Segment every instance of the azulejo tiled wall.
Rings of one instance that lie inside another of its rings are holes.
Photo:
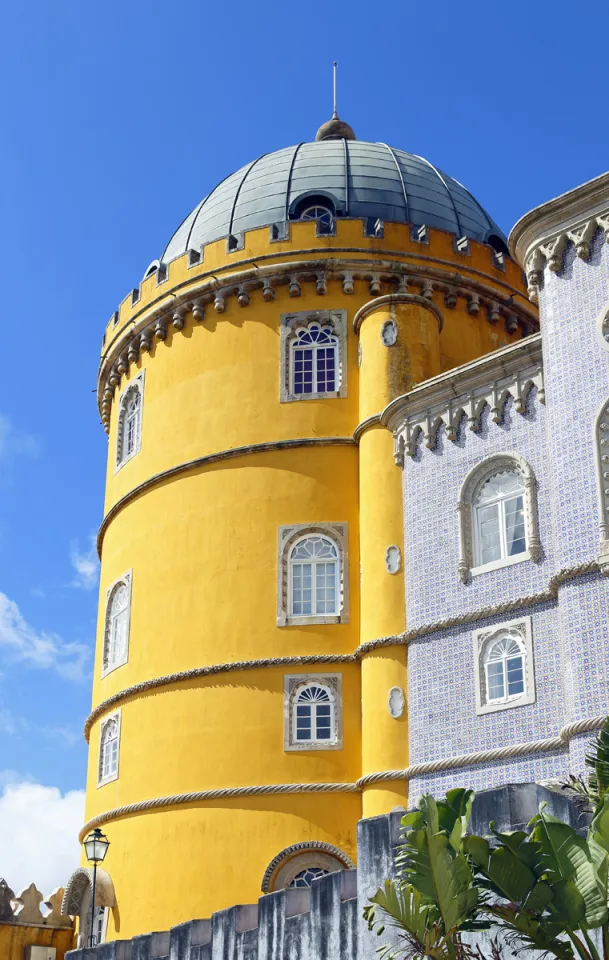
[[[415,457],[406,457],[403,471],[407,629],[411,629],[467,614],[479,614],[472,622],[438,631],[409,644],[410,764],[415,764],[553,738],[575,721],[597,716],[609,710],[609,581],[597,569],[557,585],[554,598],[534,603],[534,595],[547,593],[554,575],[598,558],[599,507],[595,466],[595,422],[601,406],[609,397],[609,352],[604,350],[596,331],[596,318],[609,298],[609,246],[599,230],[588,262],[578,259],[572,246],[565,250],[563,269],[557,274],[546,269],[540,303],[545,389],[545,406],[532,390],[524,414],[517,413],[509,400],[500,424],[493,423],[487,408],[477,433],[462,422],[456,442],[449,441],[441,431],[433,450],[421,445]],[[531,465],[537,481],[537,503],[542,552],[539,562],[529,560],[480,574],[463,583],[458,579],[459,543],[457,508],[461,486],[470,471],[490,455],[507,452],[521,455]],[[535,702],[483,715],[476,714],[474,630],[520,618],[531,617],[536,693]],[[424,774],[411,781],[411,799],[428,790],[439,794],[451,786],[489,787],[515,781],[564,779],[568,772],[581,773],[589,733],[566,739],[560,745],[519,756]],[[493,606],[516,600],[509,612],[490,615]]]

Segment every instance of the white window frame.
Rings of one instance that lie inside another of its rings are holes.
[[[525,557],[530,560],[525,519],[525,550],[511,556],[508,553],[506,507],[507,502],[522,496],[524,514],[524,505],[525,493],[524,484],[518,470],[514,468],[508,471],[497,471],[485,480],[483,484],[477,486],[472,502],[474,538],[474,561],[476,565],[472,570],[472,575],[487,569],[495,569],[518,561]],[[498,524],[501,555],[498,559],[482,564],[476,561],[482,556],[482,547],[480,525],[480,519],[481,509],[495,505],[498,509]],[[487,481],[501,472],[507,472],[519,475],[522,485],[520,492],[507,494],[495,498],[482,504],[477,503],[477,496]]]
[[[140,452],[142,444],[143,418],[145,370],[141,370],[127,385],[120,395],[118,405],[115,463],[115,474],[119,472],[125,464],[131,460]],[[136,439],[133,450],[127,455],[124,449],[124,430],[126,411],[130,398],[135,391],[139,396],[139,413]]]
[[[100,930],[100,938],[94,942],[95,946],[105,943],[107,939],[107,931],[109,912],[108,907],[102,906],[98,906],[95,911],[93,935],[95,936],[95,922],[100,921],[101,919]]]
[[[128,662],[129,654],[132,595],[132,587],[133,571],[129,570],[109,586],[106,592],[104,620],[104,628],[102,650],[102,679]],[[127,633],[122,657],[111,664],[108,661],[111,636],[111,607],[114,594],[119,586],[125,586],[127,590]]]
[[[331,310],[303,311],[281,314],[280,321],[280,403],[309,400],[346,398],[347,394],[347,310]],[[328,326],[332,327],[332,334],[337,338],[335,372],[335,390],[295,394],[293,387],[293,345],[297,340],[299,331],[308,328],[313,322],[323,327]]]
[[[277,599],[277,626],[349,623],[348,525],[345,523],[326,523],[281,525],[278,531],[278,576]],[[329,539],[337,549],[337,605],[335,614],[291,615],[292,588],[292,573],[290,561],[291,551],[298,541],[305,539],[309,536],[319,536]]]
[[[342,689],[342,674],[298,674],[286,675],[284,679],[284,748],[285,752],[303,751],[334,750],[343,749],[342,714],[343,710]],[[318,686],[328,691],[330,698],[333,736],[329,739],[313,739],[305,741],[296,739],[296,727],[295,716],[298,696],[303,689],[310,686]]]
[[[274,857],[265,871],[261,885],[262,892],[267,893],[289,887],[293,879],[305,869],[312,867],[323,869],[331,873],[343,870],[353,870],[355,865],[349,856],[342,850],[326,842],[313,840],[294,844],[286,848]]]
[[[312,617],[338,617],[340,607],[340,550],[333,538],[319,534],[308,533],[295,540],[291,545],[288,555],[288,616],[292,619],[299,617],[310,619]],[[333,611],[321,613],[316,611],[309,614],[295,614],[293,610],[295,585],[294,580],[295,566],[301,567],[308,561],[300,559],[296,560],[292,559],[292,554],[299,544],[307,542],[313,535],[325,540],[335,549],[335,560],[329,558],[311,559],[312,574],[311,581],[312,607],[314,611],[317,604],[317,567],[318,563],[334,562],[335,566],[334,586],[335,602]]]
[[[98,754],[98,781],[97,786],[100,787],[105,785],[118,779],[120,766],[120,750],[121,728],[121,711],[117,710],[104,719],[100,725],[99,749]],[[106,776],[102,776],[103,764],[103,757],[102,752],[104,744],[104,733],[109,724],[115,721],[117,722],[117,758],[116,771]]]
[[[537,482],[532,468],[523,457],[515,453],[498,453],[487,458],[472,469],[466,477],[462,485],[457,505],[459,532],[459,556],[457,574],[462,583],[467,584],[470,578],[518,563],[530,560],[537,562],[542,558],[542,547],[539,530],[539,523],[537,503]],[[488,479],[499,472],[514,471],[520,474],[523,485],[523,502],[525,526],[526,550],[522,553],[506,557],[484,564],[477,564],[478,550],[478,541],[476,507],[477,495]]]
[[[532,638],[532,621],[530,616],[513,620],[474,631],[473,638],[473,647],[475,670],[476,704],[476,714],[480,715],[535,703],[536,697],[533,647]],[[523,656],[524,692],[520,694],[510,696],[506,695],[501,699],[488,699],[487,654],[497,641],[506,636],[515,639],[519,646]]]

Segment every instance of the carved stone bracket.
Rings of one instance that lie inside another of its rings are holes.
[[[528,287],[529,297],[533,302],[537,302],[543,279],[543,272],[546,267],[554,273],[558,273],[562,270],[564,254],[569,244],[573,244],[578,258],[587,261],[590,257],[592,241],[599,229],[603,231],[605,241],[609,243],[609,211],[592,217],[580,223],[565,229],[556,235],[538,244],[529,252],[524,264]]]

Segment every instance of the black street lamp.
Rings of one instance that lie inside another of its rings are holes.
[[[94,941],[95,901],[97,864],[103,861],[105,857],[110,844],[107,838],[99,828],[95,828],[84,841],[85,850],[88,861],[93,863],[93,877],[92,890],[91,913],[91,926],[89,938],[89,947],[94,947]]]

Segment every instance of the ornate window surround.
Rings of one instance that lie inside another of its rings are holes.
[[[348,623],[349,619],[349,580],[348,557],[348,523],[337,523],[321,522],[320,523],[281,525],[278,530],[278,574],[277,597],[277,626]],[[289,615],[289,554],[296,541],[307,534],[327,536],[336,545],[339,556],[338,592],[339,610],[338,615],[325,615],[293,616]]]
[[[609,398],[603,402],[594,424],[594,441],[597,489],[599,513],[599,532],[600,536],[599,553],[599,565],[602,572],[605,576],[609,575]],[[605,344],[609,349],[609,343]]]
[[[315,310],[281,314],[280,321],[280,403],[334,398],[345,398],[347,394],[347,311],[343,309],[334,310]],[[300,394],[291,393],[291,345],[295,338],[297,330],[305,327],[314,322],[332,326],[334,334],[338,339],[337,362],[336,366],[337,390],[332,392]]]
[[[330,674],[303,674],[285,675],[284,680],[284,748],[285,752],[303,751],[338,750],[343,748],[343,737],[342,718],[343,708],[342,685],[342,674],[338,673]],[[328,741],[300,742],[295,740],[293,726],[293,708],[295,699],[301,689],[311,684],[315,684],[327,688],[333,698],[334,730],[334,738]]]
[[[264,874],[261,885],[262,892],[267,893],[277,890],[287,888],[296,875],[307,868],[316,867],[332,872],[353,869],[355,865],[349,856],[337,847],[323,841],[309,841],[294,844],[284,849],[271,861]]]
[[[118,779],[120,766],[120,750],[121,728],[121,709],[118,710],[107,716],[100,725],[100,732],[98,758],[98,779],[97,784],[98,788]],[[104,731],[110,723],[116,721],[118,724],[118,730],[117,763],[116,772],[102,779],[101,775],[102,763],[102,751]]]
[[[102,651],[102,679],[115,670],[128,662],[129,650],[132,593],[133,569],[131,569],[116,580],[106,589],[104,621],[104,629]],[[107,662],[109,643],[111,605],[113,596],[117,588],[122,585],[126,586],[128,591],[127,622],[127,635],[123,657],[109,666]]]
[[[473,631],[473,646],[475,674],[476,714],[481,715],[534,703],[536,699],[531,617],[527,616]],[[487,702],[486,679],[484,664],[484,658],[489,647],[505,633],[516,639],[523,650],[524,662],[525,689],[523,695],[501,702]]]
[[[539,529],[536,489],[537,483],[533,470],[526,460],[517,453],[501,452],[490,456],[477,464],[467,475],[462,485],[457,505],[459,528],[459,548],[458,577],[465,585],[471,577],[527,560],[539,561],[542,551]],[[517,470],[522,477],[524,488],[524,508],[527,549],[523,553],[475,567],[473,506],[478,492],[485,482],[494,474],[500,470]]]
[[[135,457],[141,451],[142,439],[144,393],[145,369],[142,369],[127,385],[120,395],[118,403],[115,462],[115,474],[119,472],[125,464]],[[123,426],[127,404],[133,392],[139,393],[140,400],[139,419],[136,441],[133,451],[127,455],[123,455]]]

